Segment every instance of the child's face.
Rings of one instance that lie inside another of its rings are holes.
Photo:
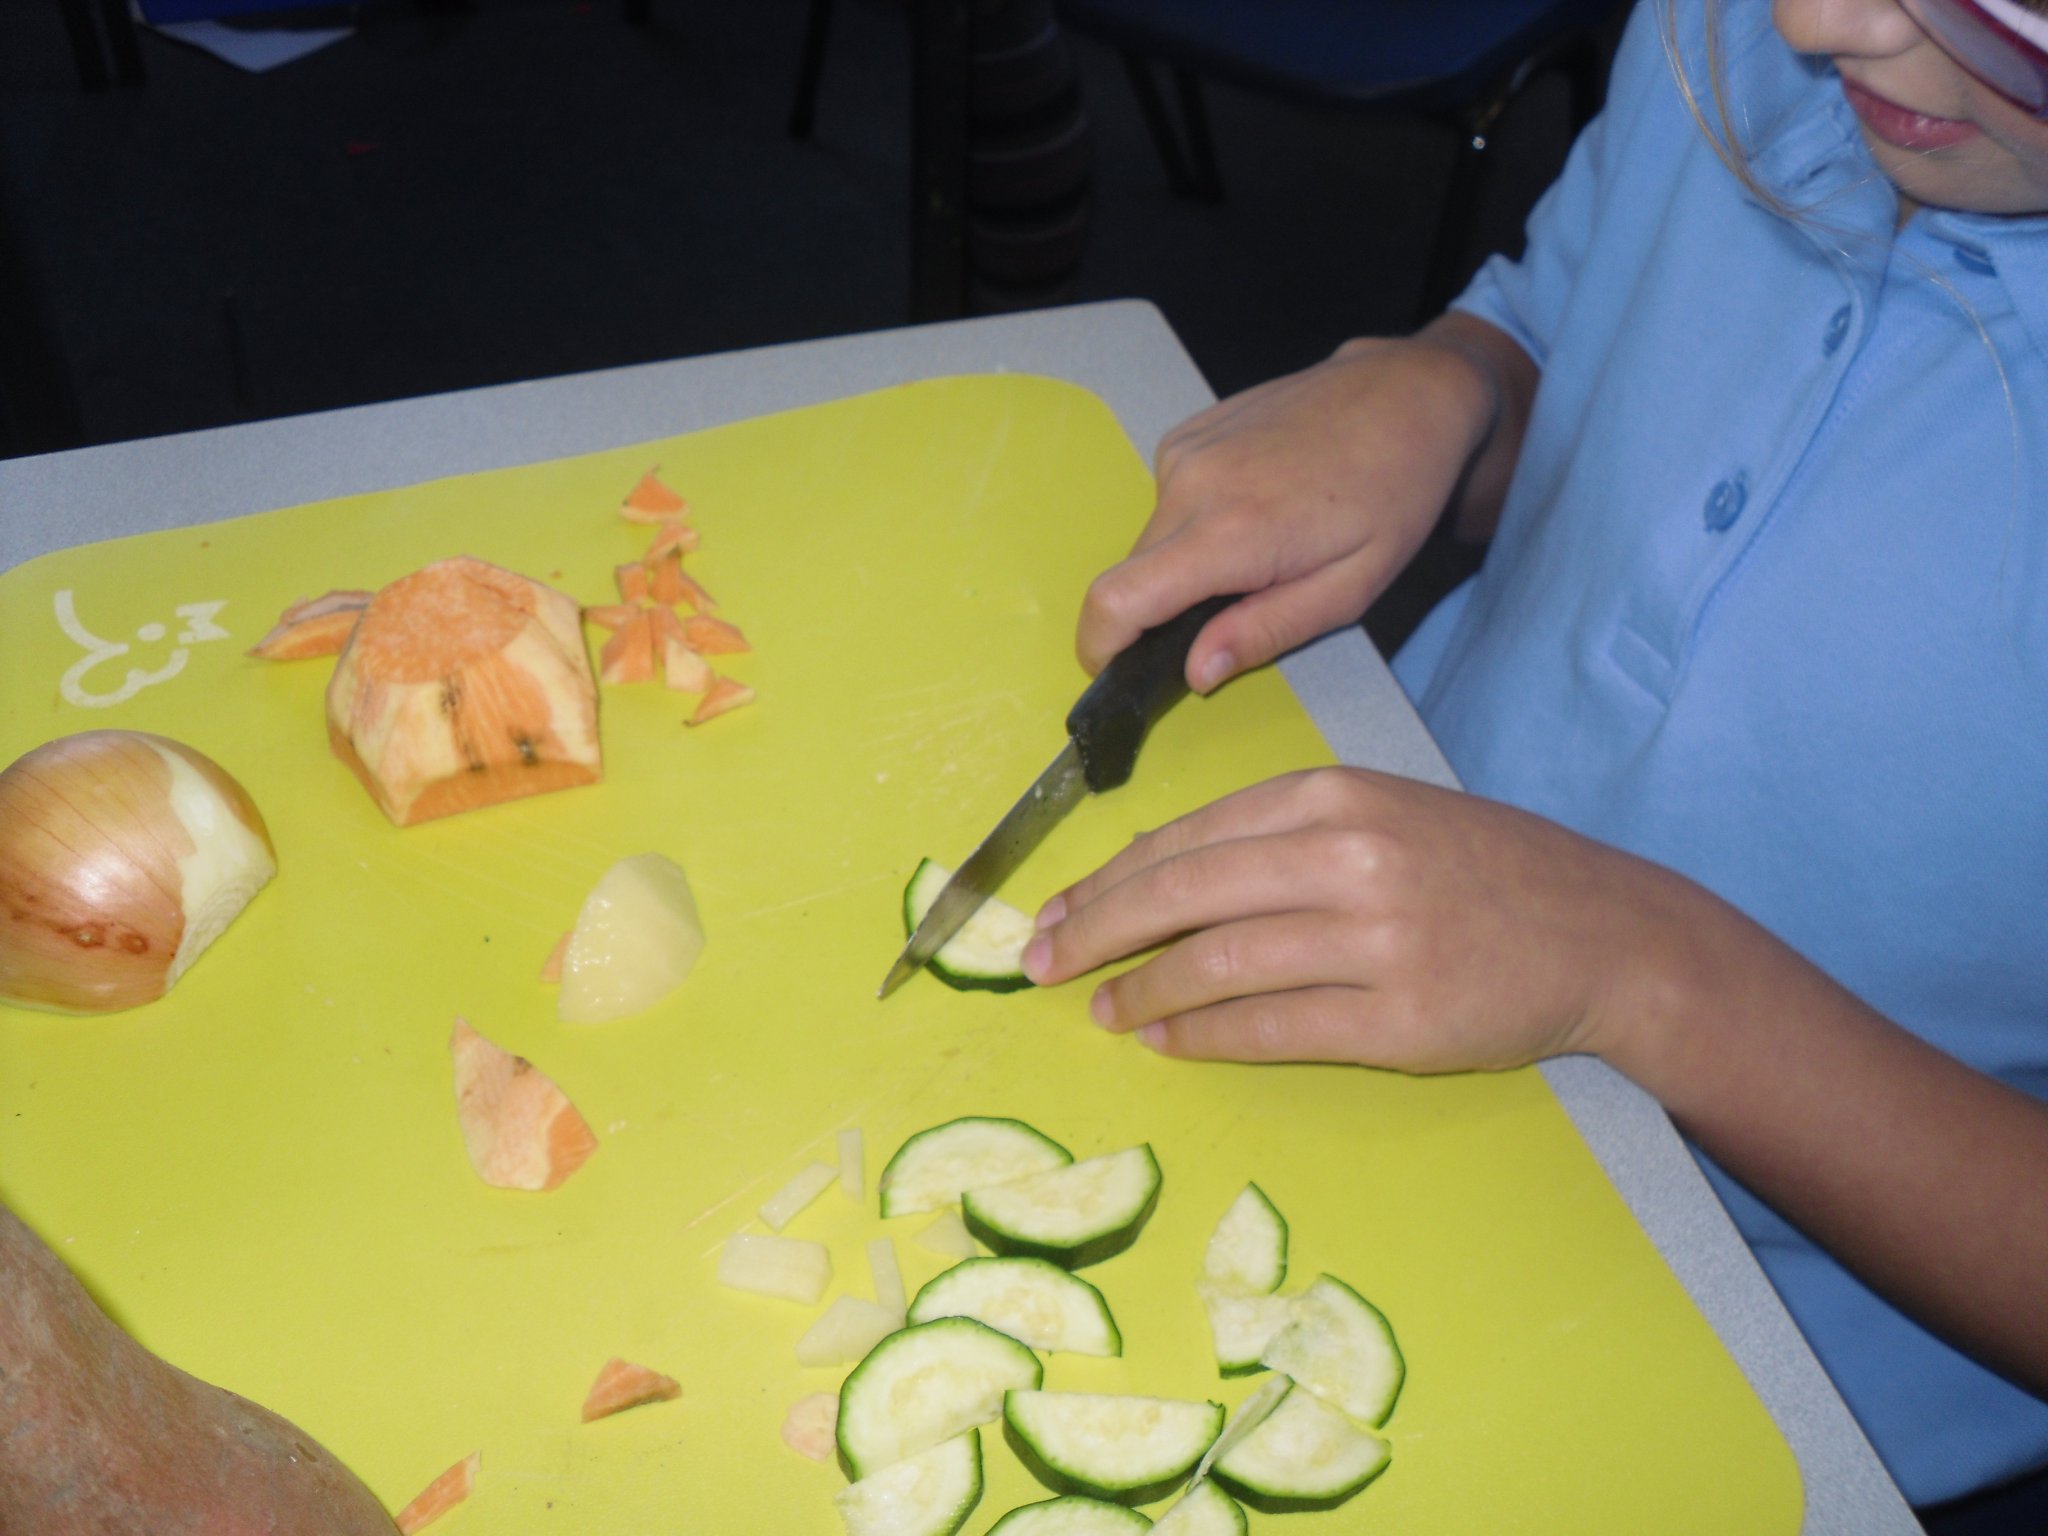
[[[1900,191],[1915,202],[1939,207],[2005,214],[2048,213],[2048,122],[2039,121],[1964,70],[1896,0],[1773,0],[1777,30],[1796,51],[1828,55],[1837,67],[1872,154]]]

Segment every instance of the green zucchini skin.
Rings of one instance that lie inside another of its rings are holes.
[[[970,1233],[999,1256],[1042,1258],[1069,1270],[1091,1266],[1125,1251],[1136,1241],[1156,1209],[1164,1180],[1155,1155],[1148,1145],[1141,1146],[1151,1165],[1151,1187],[1149,1195],[1130,1220],[1117,1228],[1076,1243],[1064,1244],[1034,1241],[989,1223],[977,1208],[972,1189],[963,1195],[962,1214]]]
[[[1182,1466],[1169,1470],[1156,1480],[1143,1483],[1100,1483],[1052,1463],[1014,1419],[1010,1404],[1011,1394],[1007,1394],[1003,1424],[1005,1441],[1034,1478],[1056,1493],[1125,1505],[1147,1504],[1162,1499],[1184,1484],[1206,1445],[1197,1449]],[[1213,1410],[1215,1431],[1220,1431],[1226,1415],[1222,1405],[1211,1401],[1207,1406]]]
[[[1108,1536],[1112,1533],[1141,1533],[1150,1529],[1151,1521],[1138,1511],[1081,1496],[1067,1495],[1058,1498],[1020,1507],[1007,1513],[990,1529],[986,1536],[1032,1536],[1033,1531],[1054,1528],[1055,1521],[1071,1530],[1078,1521],[1085,1519],[1100,1536]]]
[[[971,967],[959,962],[962,935],[957,935],[926,963],[926,969],[937,979],[956,990],[1007,993],[1029,988],[1033,984],[1017,963],[991,969]],[[928,858],[921,860],[905,888],[901,907],[907,940],[952,872]],[[1002,907],[991,898],[982,910],[992,905]]]

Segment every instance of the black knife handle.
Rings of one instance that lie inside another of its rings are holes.
[[[1240,598],[1238,593],[1210,597],[1163,624],[1144,631],[1093,680],[1067,717],[1066,728],[1079,753],[1089,791],[1098,792],[1118,787],[1131,777],[1140,746],[1152,725],[1189,690],[1185,677],[1186,660],[1196,637],[1209,620]]]

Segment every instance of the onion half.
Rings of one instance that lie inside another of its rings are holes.
[[[137,732],[100,729],[38,746],[0,773],[0,1001],[64,1012],[97,1013],[125,1009],[161,997],[276,871],[274,850],[261,815],[243,787],[208,757],[172,739]]]

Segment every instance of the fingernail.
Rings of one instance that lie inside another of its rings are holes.
[[[1041,932],[1064,919],[1067,910],[1063,894],[1056,894],[1041,907],[1035,919],[1035,929]]]
[[[1091,1016],[1098,1025],[1109,1028],[1114,1022],[1115,1010],[1107,985],[1097,988],[1091,997],[1089,1008]]]
[[[1196,674],[1197,691],[1206,693],[1220,685],[1235,668],[1234,659],[1228,651],[1219,651],[1208,657],[1199,667]]]
[[[1050,939],[1042,935],[1028,942],[1024,951],[1022,961],[1024,972],[1035,983],[1042,983],[1048,967],[1050,955]]]
[[[1156,1051],[1162,1048],[1166,1035],[1166,1024],[1162,1021],[1154,1021],[1140,1028],[1136,1033],[1137,1037],[1145,1046]]]

